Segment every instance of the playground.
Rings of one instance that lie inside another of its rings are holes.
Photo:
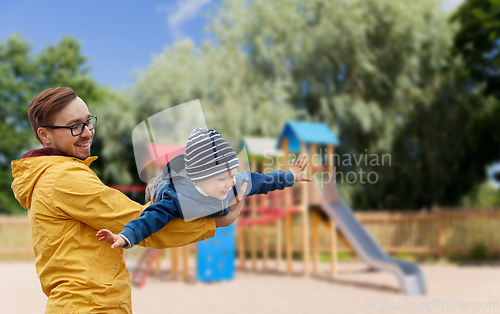
[[[500,311],[495,284],[500,279],[499,264],[490,260],[468,266],[449,262],[445,255],[477,249],[476,243],[485,243],[488,254],[498,252],[499,237],[496,232],[500,216],[498,211],[477,211],[470,215],[465,211],[441,211],[431,214],[414,213],[389,215],[377,220],[377,214],[354,213],[342,199],[333,180],[313,180],[313,182],[297,184],[291,189],[246,198],[240,218],[231,226],[218,229],[214,238],[179,248],[163,250],[135,247],[124,254],[131,277],[134,313],[164,313],[167,302],[169,312],[178,313],[379,313],[395,313],[403,310],[408,313],[423,313],[428,312],[451,313],[457,310],[467,310],[471,313]],[[240,158],[248,158],[249,169],[260,172],[286,170],[293,155],[319,156],[319,161],[312,164],[307,174],[316,178],[334,174],[334,165],[327,155],[333,155],[339,141],[325,124],[289,121],[284,127],[279,139],[244,138]],[[0,269],[2,280],[0,313],[34,313],[45,307],[46,298],[41,291],[32,261],[17,263],[2,262]],[[183,151],[182,147],[171,145],[157,146],[146,150],[149,178],[160,172],[168,161]],[[394,253],[430,254],[436,257],[419,263]],[[25,228],[25,223],[20,220],[6,221],[6,226]],[[134,192],[139,187],[114,187]],[[11,253],[26,252],[18,246]],[[29,295],[31,302],[22,302]]]
[[[218,229],[214,238],[179,248],[160,250],[136,247],[124,254],[131,277],[134,313],[165,313],[165,304],[172,313],[330,313],[395,313],[403,310],[407,313],[423,313],[428,312],[451,313],[457,310],[467,310],[471,313],[500,311],[495,285],[500,279],[499,264],[492,262],[463,267],[446,261],[445,255],[477,249],[476,243],[485,243],[488,253],[498,252],[499,236],[492,230],[498,230],[499,211],[479,211],[470,215],[465,211],[440,211],[430,214],[415,213],[390,215],[378,220],[374,214],[356,213],[343,201],[335,180],[335,166],[333,156],[340,141],[326,124],[289,121],[284,125],[279,138],[243,138],[234,147],[242,164],[257,172],[286,171],[292,159],[303,153],[313,160],[305,175],[315,179],[309,183],[298,183],[292,188],[247,198],[239,219],[231,226]],[[1,262],[0,273],[2,279],[0,313],[36,313],[45,307],[46,298],[41,291],[34,265],[32,261],[16,263]],[[168,161],[186,150],[179,145],[151,143],[145,151],[144,172],[150,179],[162,171]],[[394,253],[432,254],[435,259],[419,263]],[[23,228],[27,226],[20,220],[6,221],[6,226]],[[113,187],[126,192],[140,192],[144,187]],[[32,252],[19,243],[10,253]]]
[[[198,243],[196,251],[196,280],[207,282],[234,279],[234,258],[238,247],[240,269],[247,269],[245,258],[249,250],[251,257],[251,269],[256,270],[257,254],[261,254],[265,270],[268,265],[270,244],[272,240],[277,269],[284,255],[285,269],[288,276],[293,274],[294,234],[301,240],[302,276],[307,277],[311,274],[319,274],[320,238],[319,231],[320,225],[326,226],[328,230],[330,265],[330,276],[335,277],[338,270],[337,254],[339,241],[360,257],[370,269],[388,272],[396,276],[400,291],[407,295],[425,295],[427,289],[424,275],[417,264],[392,258],[378,244],[342,199],[338,191],[335,176],[334,151],[340,142],[327,125],[322,123],[307,123],[288,120],[277,140],[265,138],[244,138],[237,144],[233,144],[242,165],[248,164],[251,171],[264,172],[287,170],[291,160],[302,154],[311,159],[317,155],[317,162],[312,162],[305,175],[315,179],[310,183],[297,183],[292,188],[281,191],[272,191],[267,195],[253,196],[245,199],[245,205],[237,222],[231,226],[217,230],[214,238]],[[182,147],[151,143],[152,148],[146,150],[143,166],[150,180],[164,169],[167,162],[185,151]],[[146,249],[132,273],[132,284],[143,287],[150,272],[155,268],[156,275],[160,273],[162,250]],[[180,254],[178,249],[172,249],[172,271],[177,271],[181,254],[184,281],[188,276],[188,259],[190,248],[186,245]],[[261,235],[262,249],[257,252],[257,228],[264,229]],[[293,232],[293,221],[300,221],[300,232]],[[267,229],[274,231],[272,236],[267,234]]]
[[[319,274],[304,278],[301,273],[301,263],[294,262],[294,276],[287,276],[283,273],[272,271],[252,271],[236,269],[235,280],[210,283],[185,282],[171,279],[170,267],[164,263],[159,277],[151,276],[143,288],[132,287],[133,313],[142,314],[155,314],[166,313],[166,303],[169,313],[294,313],[399,313],[455,313],[459,302],[463,310],[467,306],[467,313],[498,313],[499,305],[497,283],[500,279],[499,265],[478,266],[461,266],[450,264],[422,264],[422,270],[426,277],[429,288],[427,296],[408,297],[400,293],[396,279],[391,274],[370,271],[359,261],[341,263],[336,278],[330,277],[328,264],[320,264]],[[18,263],[0,263],[0,274],[2,281],[0,288],[0,313],[13,314],[24,314],[41,313],[45,307],[46,297],[41,291],[33,262],[27,261]],[[384,305],[390,306],[392,301],[392,310],[382,310]],[[473,310],[475,302],[478,310]],[[130,270],[130,266],[132,261],[127,261]],[[447,311],[444,301],[448,303]],[[258,267],[263,268],[259,262]]]

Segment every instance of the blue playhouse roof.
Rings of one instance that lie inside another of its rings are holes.
[[[288,136],[288,147],[289,151],[297,152],[301,150],[300,145],[301,142],[305,142],[308,146],[313,143],[320,144],[328,144],[339,145],[340,141],[333,133],[327,125],[323,123],[312,123],[289,121],[286,124],[277,142],[276,148],[279,149],[284,138]]]

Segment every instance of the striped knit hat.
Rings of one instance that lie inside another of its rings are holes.
[[[184,157],[186,171],[190,179],[194,182],[202,181],[219,175],[223,173],[239,167],[239,163],[238,158],[234,150],[222,136],[217,131],[208,129],[197,128],[191,133],[186,146],[186,153]]]

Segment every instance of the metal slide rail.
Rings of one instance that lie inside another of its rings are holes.
[[[335,184],[332,182],[324,184],[320,192],[322,192],[321,203],[321,207],[325,214],[336,223],[337,227],[352,246],[361,259],[370,267],[376,269],[392,273],[396,276],[402,291],[408,295],[426,295],[426,285],[424,276],[417,264],[392,258],[384,251],[367,231],[362,224],[356,217],[353,212],[340,198]]]

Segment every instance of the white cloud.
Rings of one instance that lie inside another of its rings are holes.
[[[163,11],[167,13],[166,22],[168,27],[172,32],[176,41],[182,37],[182,24],[198,15],[203,7],[210,3],[213,0],[182,0],[177,2],[174,6],[162,6],[157,8],[157,11]]]
[[[465,1],[463,0],[443,0],[441,6],[441,10],[445,13],[449,13],[457,9],[459,5],[463,3]]]

